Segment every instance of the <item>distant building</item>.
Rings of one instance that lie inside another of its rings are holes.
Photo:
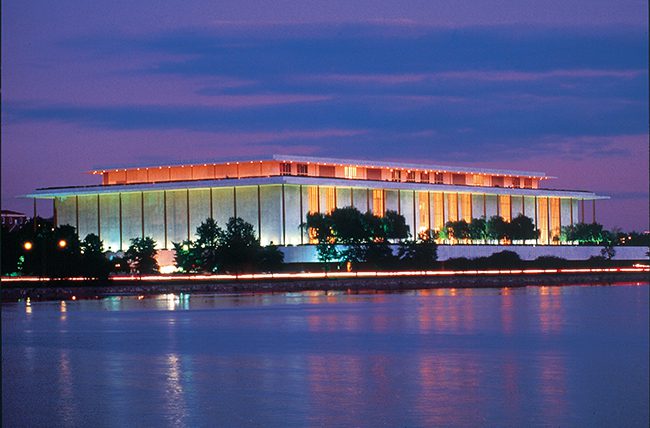
[[[21,228],[28,220],[26,215],[15,211],[9,210],[1,210],[2,226],[4,228],[6,228],[11,231]]]
[[[95,170],[91,173],[102,177],[100,185],[37,189],[30,197],[53,200],[56,225],[68,224],[76,227],[81,238],[90,233],[98,234],[108,247],[115,251],[128,247],[130,238],[153,236],[161,249],[172,249],[172,243],[192,238],[198,225],[210,216],[223,226],[231,216],[237,216],[254,225],[262,244],[298,245],[311,243],[309,233],[302,226],[309,212],[328,212],[336,208],[352,206],[381,216],[387,210],[394,210],[403,215],[413,234],[429,229],[440,230],[447,221],[499,215],[508,220],[521,213],[532,218],[540,231],[539,244],[552,244],[563,226],[585,220],[585,201],[592,201],[592,214],[595,218],[595,200],[606,198],[587,191],[549,189],[541,187],[544,180],[551,178],[540,172],[403,163],[276,155],[266,159],[196,164],[144,166],[129,168]]]

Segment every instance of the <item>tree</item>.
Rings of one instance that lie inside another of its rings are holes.
[[[473,218],[469,224],[469,239],[476,240],[485,241],[489,239],[489,234],[487,222],[484,216],[480,218]]]
[[[460,220],[458,221],[450,221],[446,223],[445,227],[447,230],[448,236],[453,239],[460,240],[464,240],[470,238],[470,233],[469,224],[464,220]]]
[[[24,257],[22,254],[22,247],[18,230],[11,230],[3,225],[2,228],[0,237],[1,247],[0,253],[1,261],[1,271],[2,275],[8,275],[17,274],[19,271],[19,262],[22,266],[21,256],[24,262]]]
[[[393,240],[398,240],[407,239],[410,235],[409,226],[407,225],[404,217],[396,212],[397,211],[387,210],[382,218],[383,226],[385,233],[386,239]]]
[[[327,271],[330,263],[338,260],[340,256],[335,244],[335,238],[333,234],[332,221],[330,216],[317,212],[307,214],[305,226],[308,228],[310,239],[315,240],[317,244],[317,249],[318,259],[324,266]]]
[[[231,217],[226,226],[226,230],[223,237],[223,241],[219,251],[224,271],[238,273],[252,269],[260,248],[259,240],[256,237],[253,226],[242,219],[238,217]]]
[[[82,271],[83,276],[87,278],[107,279],[111,270],[111,264],[104,254],[103,243],[97,235],[93,234],[88,234],[80,244],[81,251]]]
[[[217,222],[213,218],[208,218],[198,226],[196,232],[197,239],[195,244],[197,263],[203,271],[210,272],[216,272],[222,261],[222,257],[220,249],[225,239],[225,233],[222,228],[218,226]]]
[[[190,240],[186,240],[181,242],[172,242],[174,249],[174,258],[175,264],[181,271],[189,273],[201,270],[202,266],[198,254],[199,252],[194,243]]]
[[[259,263],[259,267],[261,271],[266,272],[275,272],[280,271],[282,267],[284,262],[284,254],[277,246],[273,245],[268,245],[270,246],[260,247]]]
[[[429,269],[433,267],[437,258],[437,245],[432,236],[425,236],[424,239],[413,240],[409,240],[401,242],[399,247],[398,256],[402,265],[405,267],[415,269]]]
[[[136,273],[145,274],[157,273],[159,268],[155,258],[157,251],[155,248],[156,242],[150,237],[149,237],[131,239],[131,244],[125,253],[125,260]]]
[[[561,230],[560,240],[566,242],[576,242],[579,244],[586,245],[600,244],[604,242],[608,239],[609,233],[608,231],[604,230],[602,225],[598,223],[578,223],[571,225],[562,227]]]
[[[509,238],[509,232],[508,223],[500,216],[491,216],[487,223],[487,232],[490,239],[498,240],[500,241]]]
[[[372,237],[367,233],[368,229],[364,224],[364,218],[360,211],[353,207],[335,208],[329,215],[331,222],[333,233],[337,243],[351,245],[369,241]]]
[[[513,240],[528,240],[537,239],[539,235],[539,231],[535,227],[534,223],[532,219],[522,214],[518,214],[510,223],[510,238]]]

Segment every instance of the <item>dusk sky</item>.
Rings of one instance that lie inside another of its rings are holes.
[[[372,159],[543,171],[559,179],[546,181],[548,187],[590,190],[613,199],[598,203],[598,221],[609,228],[648,231],[648,1],[617,0],[551,1],[338,1],[109,1],[2,1],[2,207],[31,214],[31,200],[18,198],[38,187],[96,184],[98,178],[84,172],[100,167],[160,164],[286,154]],[[43,214],[51,215],[51,206],[42,203]]]

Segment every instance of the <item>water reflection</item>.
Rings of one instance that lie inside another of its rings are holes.
[[[563,327],[565,320],[562,304],[562,287],[545,287],[543,286],[538,288],[539,294],[539,321],[541,331],[546,334],[554,333],[558,333]]]
[[[58,382],[59,390],[57,408],[64,426],[76,426],[80,424],[77,406],[77,400],[75,399],[74,392],[73,370],[68,349],[62,349],[59,354],[58,363],[58,368],[59,378]]]
[[[181,376],[181,370],[180,357],[176,354],[169,354],[165,356],[164,364],[166,367],[166,374],[165,381],[166,381],[164,397],[166,401],[165,411],[166,417],[169,423],[174,426],[186,426],[187,410],[184,391]]]
[[[648,286],[642,287],[570,287],[426,290],[404,293],[347,294],[322,292],[250,295],[171,294],[158,296],[115,297],[90,301],[21,303],[3,306],[3,408],[6,426],[80,425],[121,426],[447,426],[594,426],[616,421],[620,426],[646,426],[648,421]],[[28,399],[40,403],[29,413],[18,411]]]
[[[539,357],[539,386],[541,406],[549,424],[555,426],[561,425],[563,421],[566,421],[567,413],[567,375],[566,364],[562,355],[556,352],[542,353]]]

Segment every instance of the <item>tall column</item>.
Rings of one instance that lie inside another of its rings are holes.
[[[510,222],[512,219],[512,195],[507,195],[509,202],[509,214]]]
[[[163,247],[166,251],[167,247],[168,234],[167,221],[167,203],[166,190],[163,190],[163,212],[164,234],[164,243]]]
[[[213,219],[214,219],[213,202],[213,189],[211,188],[209,188],[209,200],[210,218]]]
[[[122,192],[118,193],[119,209],[119,245],[120,251],[123,251],[123,232],[122,205]]]
[[[416,193],[417,192],[413,191],[413,221],[414,235],[414,239],[416,236],[417,231],[416,226]]]
[[[299,187],[299,194],[300,216],[300,233],[301,245],[305,244],[304,243],[304,221],[305,221],[303,205],[303,187],[301,184]]]
[[[429,191],[427,191],[427,197],[428,217],[428,228],[429,230],[433,230],[432,216],[431,203],[431,192]]]
[[[398,210],[398,214],[402,215],[401,214],[401,192],[399,188],[398,191],[398,195],[397,193],[398,199],[397,204]]]
[[[233,186],[233,217],[237,218],[237,199],[236,186]]]
[[[258,232],[258,236],[261,241],[261,190],[260,185],[257,185],[257,209],[258,207],[257,214]]]
[[[551,207],[551,200],[550,196],[546,198],[547,200],[547,241],[549,245],[552,243],[552,228]]]
[[[58,221],[57,204],[57,200],[55,196],[53,199],[53,220],[55,229],[57,226],[58,228]]]
[[[98,237],[101,241],[101,211],[100,200],[100,196],[101,195],[97,194],[97,223]]]
[[[75,227],[77,235],[79,235],[79,196],[77,195],[75,195]]]
[[[285,185],[283,184],[281,185],[282,193],[282,206],[281,204],[282,210],[282,245],[286,245],[286,213],[285,192]]]
[[[487,221],[487,217],[486,200],[487,196],[484,192],[483,197],[483,219],[484,217]]]
[[[538,200],[537,196],[534,196],[534,217],[535,227],[538,231],[536,239],[536,244],[539,244],[539,235],[540,229],[539,231],[538,214]]]
[[[592,223],[596,223],[596,201],[594,198],[592,201]]]
[[[144,192],[141,192],[141,236],[143,240],[145,236],[145,225],[144,206]]]
[[[187,232],[187,240],[189,241],[191,237],[190,222],[190,208],[189,187],[186,191],[186,212]]]
[[[581,213],[580,222],[583,223],[585,222],[585,202],[584,198],[582,199],[581,200]]]

